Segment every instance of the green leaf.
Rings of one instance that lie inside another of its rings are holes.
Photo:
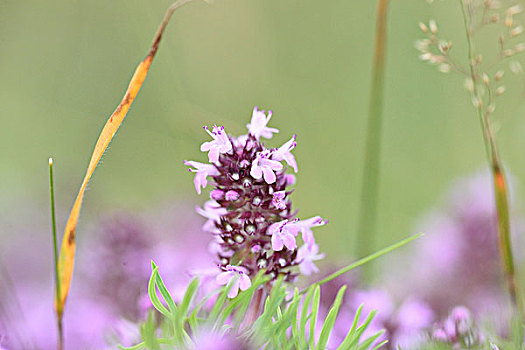
[[[229,283],[229,284],[221,288],[221,291],[211,311],[209,316],[209,320],[213,323],[216,323],[220,314],[221,310],[226,302],[227,298],[227,294],[233,283]]]
[[[362,333],[357,334],[359,320],[363,309],[363,303],[358,308],[354,317],[352,325],[349,331],[343,341],[337,349],[338,350],[347,350],[357,348],[360,339],[359,339]],[[360,329],[365,329],[372,320],[374,316],[374,311],[368,317],[364,324],[358,328]]]
[[[150,312],[148,316],[148,320],[142,324],[141,329],[141,335],[144,340],[145,346],[147,349],[156,350],[161,350],[160,344],[156,338],[155,332],[157,327],[152,312]]]
[[[309,318],[309,311],[310,305],[313,295],[315,289],[315,285],[311,285],[308,289],[307,293],[303,300],[302,310],[301,311],[299,341],[300,339],[300,349],[304,349],[307,347],[305,333],[306,328],[306,324]]]
[[[145,348],[145,343],[143,342],[140,343],[134,346],[126,347],[119,345],[118,346],[119,349],[122,350],[141,350]]]
[[[167,317],[169,317],[170,313],[168,309],[163,305],[162,304],[157,295],[156,290],[155,284],[157,273],[158,268],[155,266],[153,262],[152,263],[152,272],[148,285],[148,294],[151,301],[154,307],[162,314]]]
[[[312,309],[310,321],[309,348],[314,350],[315,346],[315,328],[319,309],[320,299],[320,289],[319,285],[317,285],[314,292],[312,304]]]
[[[185,294],[181,304],[180,303],[179,311],[181,316],[185,317],[187,314],[192,300],[199,286],[199,281],[197,277],[194,277],[188,286]]]
[[[372,336],[368,338],[360,344],[358,349],[361,350],[366,350],[370,348],[371,344],[375,341],[383,334],[384,334],[384,330],[382,330],[376,333]]]
[[[374,309],[369,315],[365,321],[363,325],[359,326],[356,331],[351,343],[351,348],[355,348],[358,349],[360,339],[365,330],[366,330],[372,321],[376,314],[376,312]]]
[[[160,274],[157,269],[155,273],[156,275],[155,282],[157,287],[167,304],[172,316],[176,316],[175,315],[177,311],[177,307],[169,292],[165,286],[161,277]]]
[[[319,350],[324,350],[328,341],[331,332],[335,324],[336,318],[338,314],[346,288],[346,284],[339,289],[336,297],[334,302],[326,318],[318,341],[317,348]]]
[[[405,245],[422,236],[424,234],[416,234],[380,250],[365,257],[345,267],[344,267],[314,284],[322,285],[336,278],[341,275],[354,269],[366,263],[376,259],[388,253]]]

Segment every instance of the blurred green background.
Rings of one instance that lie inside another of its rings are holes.
[[[116,208],[144,209],[171,198],[183,198],[191,205],[203,203],[206,198],[197,196],[183,159],[206,160],[198,145],[208,138],[201,125],[223,124],[232,135],[244,133],[254,105],[275,111],[270,125],[282,131],[266,144],[278,146],[297,133],[298,146],[294,151],[300,168],[293,200],[301,218],[319,214],[330,220],[329,226],[317,230],[322,249],[334,258],[348,259],[354,251],[362,167],[374,28],[375,1],[217,0],[210,4],[196,1],[177,12],[167,30],[150,74],[129,114],[89,186],[78,233],[86,222]],[[106,1],[22,1],[0,0],[0,189],[0,220],[24,220],[27,205],[39,207],[43,218],[48,218],[48,156],[55,157],[56,189],[60,232],[77,192],[99,131],[122,97],[136,64],[145,56],[158,25],[171,1],[118,0]],[[447,76],[420,62],[412,43],[421,36],[417,21],[436,18],[444,36],[453,40],[459,58],[464,47],[461,17],[456,2],[444,1],[431,6],[422,0],[392,1],[390,5],[381,183],[377,246],[383,246],[414,232],[414,221],[438,202],[454,179],[485,168],[485,156],[478,121],[460,76]],[[510,92],[501,97],[496,114],[501,127],[498,136],[504,161],[518,182],[525,180],[523,81],[508,74],[504,80]],[[17,233],[16,223],[0,234],[5,238]],[[48,226],[33,234],[49,234]]]

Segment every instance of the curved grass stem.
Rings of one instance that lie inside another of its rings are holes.
[[[50,199],[51,215],[52,231],[53,245],[54,251],[55,285],[55,304],[59,306],[60,300],[61,290],[61,286],[59,278],[58,265],[58,253],[57,240],[56,223],[55,206],[54,191],[53,168],[53,159],[49,157],[49,177]],[[57,319],[57,328],[58,336],[57,349],[62,350],[64,347],[63,343],[64,339],[63,335],[62,314],[58,308],[56,313]]]
[[[473,40],[474,31],[468,14],[468,10],[464,0],[459,0],[463,16],[466,34],[468,54],[469,71],[474,87],[473,94],[477,103],[476,107],[481,127],[486,152],[492,176],[498,224],[498,237],[499,249],[507,285],[511,300],[517,312],[521,323],[524,319],[524,313],[522,301],[519,293],[510,237],[510,213],[508,197],[508,188],[506,176],[501,160],[490,121],[490,112],[484,108],[484,104],[480,98],[481,94],[479,90],[480,73],[475,63]],[[521,334],[519,342],[523,342],[523,337]]]

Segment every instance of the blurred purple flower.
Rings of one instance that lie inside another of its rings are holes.
[[[416,349],[421,343],[422,339],[421,335],[424,330],[431,326],[434,319],[434,314],[429,305],[419,300],[412,298],[406,300],[397,306],[393,298],[386,290],[376,289],[358,290],[350,292],[348,300],[342,306],[338,317],[329,343],[330,349],[335,348],[342,342],[349,330],[358,307],[362,304],[362,309],[358,324],[363,324],[365,320],[372,311],[377,311],[376,315],[368,327],[363,334],[362,339],[369,337],[382,330],[386,331],[373,343],[376,345],[385,340],[390,340],[383,349],[396,349],[400,346],[404,349]]]
[[[427,216],[417,231],[425,233],[425,237],[414,244],[411,257],[398,257],[397,269],[392,269],[392,260],[387,264],[389,273],[385,276],[392,291],[400,297],[410,294],[428,302],[439,317],[444,317],[453,306],[460,304],[466,305],[476,316],[492,314],[508,314],[506,296],[501,284],[503,278],[498,251],[496,216],[491,179],[488,172],[460,180],[451,189],[444,207]],[[520,242],[514,240],[514,247],[516,252]],[[402,277],[395,271],[403,271]],[[512,222],[513,227],[517,222],[514,218]],[[514,226],[513,232],[517,232]]]
[[[212,268],[214,255],[208,251],[209,236],[201,230],[200,225],[191,208],[183,204],[163,205],[150,213],[137,214],[123,213],[109,216],[86,229],[85,239],[79,242],[83,248],[76,265],[77,270],[64,315],[66,349],[95,349],[114,348],[116,343],[130,346],[139,340],[139,332],[136,324],[151,306],[147,297],[147,284],[151,271],[150,260],[154,260],[160,267],[165,283],[176,300],[180,300],[188,283],[195,274],[189,268],[201,271]],[[0,345],[12,349],[25,348],[56,349],[56,329],[53,308],[53,296],[51,243],[48,238],[48,232],[36,235],[33,229],[31,233],[31,245],[27,244],[27,237],[22,234],[9,241],[5,256],[6,268],[16,273],[13,295],[21,306],[21,312],[6,320],[8,324],[5,344]],[[214,276],[203,275],[201,281],[204,292],[216,287]],[[8,338],[16,334],[22,335],[24,339]],[[4,324],[3,315],[0,311],[0,328]]]
[[[441,343],[445,343],[451,346],[455,349],[473,348],[477,349],[485,342],[485,338],[482,332],[477,329],[470,311],[465,307],[461,306],[457,306],[452,310],[447,318],[443,322],[435,324],[430,336],[431,340]]]

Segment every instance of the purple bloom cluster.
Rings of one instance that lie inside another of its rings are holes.
[[[227,134],[223,127],[214,126],[211,131],[205,126],[205,130],[213,139],[201,145],[201,151],[208,152],[209,164],[192,161],[184,161],[195,174],[194,182],[197,193],[207,186],[209,177],[212,181],[214,188],[210,193],[211,200],[197,211],[209,220],[203,228],[214,235],[219,265],[223,272],[217,278],[218,283],[225,284],[234,278],[238,280],[230,292],[230,297],[236,297],[239,288],[243,291],[251,286],[250,277],[262,269],[273,278],[283,274],[286,281],[293,281],[297,274],[292,268],[298,266],[302,274],[317,272],[317,268],[313,262],[323,258],[315,241],[311,228],[323,225],[327,222],[318,216],[303,220],[296,219],[289,197],[292,191],[286,188],[295,183],[295,176],[288,174],[282,160],[297,173],[297,164],[291,151],[297,146],[295,136],[278,148],[266,148],[259,138],[271,138],[278,130],[267,126],[272,114],[271,110],[267,115],[256,107],[253,111],[251,122],[247,126],[249,133],[236,138]],[[298,249],[296,237],[301,233],[304,245]]]
[[[425,233],[425,239],[415,242],[412,248],[412,257],[399,257],[398,268],[392,271],[392,260],[384,269],[389,271],[385,278],[390,280],[389,287],[399,298],[409,293],[429,303],[439,318],[444,318],[455,305],[466,305],[476,318],[485,315],[508,315],[506,294],[501,283],[503,276],[498,252],[497,229],[497,214],[495,210],[494,195],[492,191],[490,174],[488,172],[461,179],[452,187],[443,207],[433,211],[422,222],[417,230]],[[520,219],[511,213],[512,225],[520,224]],[[519,237],[513,237],[513,246],[522,247]],[[514,251],[519,259],[520,250]],[[402,277],[395,271],[402,272]],[[513,233],[517,231],[514,226]]]
[[[204,294],[217,287],[211,273],[208,281],[204,272],[216,268],[212,262],[213,255],[207,250],[208,236],[201,231],[199,220],[192,215],[193,208],[179,202],[162,204],[149,212],[133,213],[123,212],[106,216],[98,223],[88,225],[86,239],[83,243],[83,254],[79,255],[77,270],[64,318],[66,349],[97,349],[116,348],[116,344],[130,346],[140,341],[140,324],[151,305],[147,292],[147,285],[151,270],[151,258],[159,265],[164,281],[177,302],[181,300],[192,277],[198,272],[205,287],[199,290]],[[0,349],[56,349],[56,335],[55,316],[53,312],[53,289],[50,280],[52,266],[49,254],[42,254],[42,250],[51,252],[50,242],[46,235],[35,228],[26,232],[40,232],[31,240],[34,244],[28,247],[27,242],[29,236],[24,231],[6,243],[7,253],[2,260],[6,262],[6,269],[18,273],[11,294],[0,285],[0,295],[13,306],[20,305],[7,314],[0,315]],[[43,223],[35,226],[47,227]]]
[[[424,331],[431,326],[435,316],[429,305],[422,301],[412,297],[408,298],[401,303],[397,303],[394,299],[386,290],[378,289],[371,289],[367,290],[357,290],[352,293],[348,301],[343,304],[340,316],[336,323],[334,330],[334,336],[332,340],[335,348],[345,337],[356,311],[361,304],[363,307],[359,323],[362,324],[370,312],[376,309],[377,313],[362,337],[369,337],[381,330],[386,331],[373,344],[377,344],[387,339],[390,341],[385,345],[384,349],[397,349],[400,347],[404,349],[412,349],[419,348],[422,343]]]
[[[431,334],[431,339],[438,342],[451,345],[454,349],[477,348],[485,342],[485,338],[483,334],[477,330],[474,324],[473,318],[469,310],[463,306],[459,306],[454,308],[443,322],[436,324]]]

